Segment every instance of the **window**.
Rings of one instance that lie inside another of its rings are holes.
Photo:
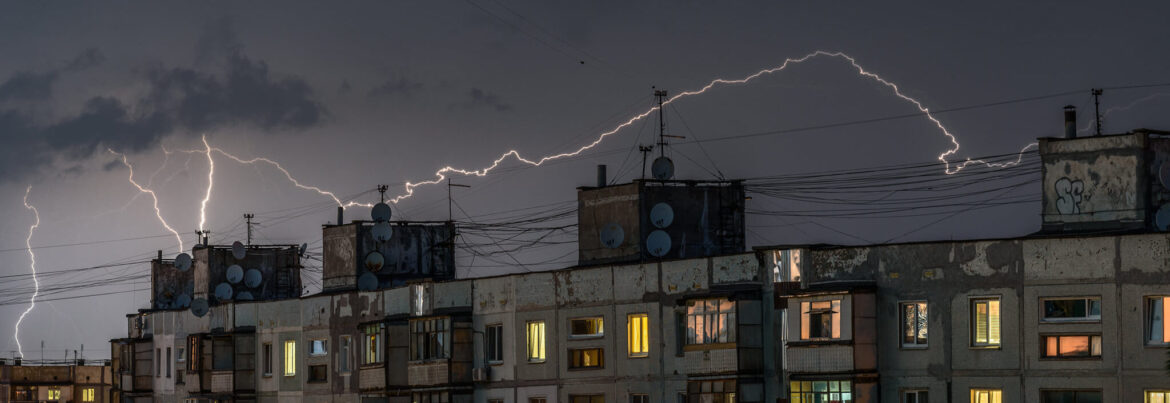
[[[95,402],[95,398],[96,394],[95,388],[91,387],[87,387],[82,390],[82,402]]]
[[[629,314],[627,317],[627,349],[629,357],[647,357],[649,350],[648,319],[648,315],[643,313],[637,314]]]
[[[162,365],[161,348],[156,348],[156,353],[154,363],[156,371],[156,377],[161,377],[162,373]]]
[[[1146,301],[1146,331],[1148,344],[1160,345],[1170,343],[1170,321],[1165,320],[1167,316],[1167,308],[1170,307],[1170,297],[1163,297],[1149,297]]]
[[[347,335],[342,335],[339,340],[340,344],[338,358],[338,368],[341,373],[348,373],[352,370],[350,362],[351,358],[351,336]]]
[[[363,364],[374,364],[381,363],[383,359],[381,337],[381,330],[380,326],[375,324],[366,326],[363,340],[364,344],[363,349]]]
[[[604,335],[604,331],[603,318],[599,317],[594,317],[590,318],[586,318],[570,319],[570,338],[583,338],[600,337]]]
[[[502,399],[488,399],[487,402],[490,403],[504,403],[504,400]]]
[[[217,337],[212,339],[212,369],[216,371],[229,371],[234,369],[233,340],[229,337]]]
[[[677,397],[677,403],[688,403],[687,396],[686,392],[678,392]]]
[[[1053,299],[1045,299],[1043,302],[1043,316],[1042,320],[1048,322],[1071,321],[1099,321],[1101,318],[1101,303],[1098,297],[1091,298]]]
[[[1002,403],[1002,391],[997,389],[970,389],[970,403]]]
[[[526,327],[527,333],[527,357],[529,362],[541,362],[545,361],[545,321],[533,321],[527,323]]]
[[[648,394],[630,394],[629,399],[629,403],[650,403],[649,396]]]
[[[172,347],[167,347],[165,356],[166,362],[166,374],[165,372],[167,378],[171,378],[172,368],[172,360],[171,362],[172,354]]]
[[[309,356],[320,356],[328,354],[327,343],[325,339],[316,339],[310,341],[310,347]]]
[[[296,376],[296,340],[287,340],[283,342],[283,375],[287,377]]]
[[[720,299],[694,300],[688,301],[687,312],[687,344],[692,345],[725,343],[735,343],[735,307],[733,302],[724,298]]]
[[[196,335],[188,336],[187,352],[188,356],[187,361],[187,370],[192,371],[199,371],[200,343],[200,337]]]
[[[1145,403],[1170,403],[1170,390],[1159,390],[1157,391],[1145,391]]]
[[[569,398],[570,403],[605,403],[604,395],[570,395]]]
[[[528,398],[528,403],[547,403],[547,399],[544,397],[532,397]]]
[[[410,323],[411,329],[411,359],[416,361],[448,358],[447,343],[447,338],[448,318],[431,318],[427,319],[412,320]]]
[[[569,369],[596,369],[604,367],[604,353],[602,348],[587,348],[585,349],[569,349],[568,353],[569,357]]]
[[[412,394],[412,403],[449,403],[447,392],[417,392]]]
[[[271,376],[272,374],[273,363],[272,344],[270,343],[263,343],[262,348],[262,367],[264,376]]]
[[[1041,403],[1102,403],[1102,391],[1070,390],[1048,390],[1046,391],[1041,391]]]
[[[851,381],[844,380],[842,381],[794,381],[790,382],[790,403],[815,403],[828,402],[853,403],[852,394]]]
[[[828,301],[811,301],[801,302],[801,340],[841,338],[841,299]]]
[[[902,396],[903,394],[902,403],[929,403],[928,390],[906,390],[902,392]]]
[[[327,365],[323,364],[317,365],[308,365],[308,378],[307,382],[314,383],[322,383],[327,381]]]
[[[1101,357],[1101,335],[1051,335],[1049,336],[1041,336],[1044,343],[1043,358],[1068,358]]]
[[[1000,327],[1000,302],[998,298],[990,298],[986,299],[978,299],[972,300],[972,345],[979,347],[988,346],[995,347],[999,346],[1001,342]]]
[[[503,363],[503,326],[500,324],[487,325],[485,330],[486,338],[486,352],[488,363]]]
[[[61,399],[61,392],[60,387],[50,386],[47,391],[47,400],[53,401],[57,401]]]
[[[926,302],[910,302],[901,304],[902,325],[902,347],[923,348],[928,345],[928,307]]]
[[[15,385],[13,393],[13,400],[18,401],[35,401],[39,399],[36,386],[31,386]]]
[[[184,373],[186,356],[186,352],[185,347],[179,347],[176,349],[175,360],[176,361],[175,368],[176,369],[175,374],[176,384],[184,384]]]

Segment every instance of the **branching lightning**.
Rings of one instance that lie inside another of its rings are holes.
[[[110,153],[119,156],[122,162],[129,170],[129,174],[128,181],[142,193],[149,194],[153,202],[153,206],[156,216],[165,229],[166,229],[174,235],[178,243],[178,248],[181,253],[184,249],[184,244],[181,236],[174,228],[170,226],[162,216],[157,195],[152,189],[145,187],[136,182],[134,178],[134,169],[132,164],[130,164],[125,154],[119,153],[111,149],[107,149]]]
[[[1113,113],[1127,110],[1147,101],[1160,97],[1170,95],[1170,93],[1161,92],[1163,93],[1155,93],[1138,99],[1124,106],[1116,106],[1108,108],[1101,114],[1102,121],[1107,121],[1104,119]],[[1096,117],[1094,117],[1082,128],[1078,129],[1078,133],[1082,133],[1087,132],[1095,126],[1096,122]]]
[[[214,184],[214,161],[211,154],[211,147],[207,141],[206,136],[202,136],[202,141],[205,147],[205,151],[209,165],[208,172],[208,182],[205,197],[202,201],[200,207],[200,220],[198,228],[201,232],[205,230],[206,216],[206,207],[211,197]]]
[[[31,239],[35,230],[40,225],[39,210],[28,202],[28,197],[31,191],[31,184],[26,189],[26,193],[23,200],[24,207],[33,212],[35,219],[34,223],[30,226],[26,240],[26,246],[30,259],[30,268],[34,285],[34,292],[30,298],[30,305],[20,316],[16,322],[14,328],[14,337],[18,348],[18,352],[21,357],[24,357],[22,345],[19,338],[20,326],[25,317],[35,308],[35,301],[39,294],[39,281],[36,275],[36,257],[31,245]]]

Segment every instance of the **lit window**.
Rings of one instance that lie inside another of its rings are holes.
[[[1101,305],[1100,298],[1074,298],[1070,299],[1045,299],[1043,302],[1043,320],[1048,322],[1071,321],[1099,321],[1101,318]]]
[[[970,403],[1002,403],[1002,391],[997,389],[970,389]]]
[[[605,403],[604,395],[570,395],[569,397],[570,403]]]
[[[95,388],[91,387],[87,387],[82,390],[82,402],[95,402],[95,398],[96,394]]]
[[[1044,358],[1066,358],[1101,357],[1101,335],[1054,335],[1052,336],[1043,336],[1042,339],[1045,347],[1043,353]]]
[[[602,348],[587,348],[585,349],[569,349],[568,354],[570,360],[569,365],[569,369],[596,369],[604,367],[604,353]]]
[[[347,335],[342,335],[340,338],[340,344],[338,360],[338,368],[341,373],[347,373],[351,371],[351,367],[350,363],[351,357],[351,336]]]
[[[926,347],[928,343],[928,307],[926,302],[901,303],[902,327],[902,346],[915,348]]]
[[[650,403],[649,396],[648,394],[630,394],[629,403]]]
[[[998,298],[992,299],[977,299],[972,301],[972,346],[998,346],[1001,344],[1000,323],[1000,302]]]
[[[794,381],[790,382],[790,403],[815,403],[828,402],[853,403],[852,394],[851,381],[844,380],[842,381]]]
[[[902,395],[903,395],[902,403],[929,403],[928,390],[905,390]]]
[[[379,325],[367,325],[365,329],[363,352],[363,364],[374,364],[381,363],[383,359],[381,337],[381,330]]]
[[[1156,391],[1145,391],[1145,403],[1170,403],[1170,390],[1158,390]]]
[[[648,356],[649,348],[648,319],[648,315],[643,313],[638,314],[631,314],[627,316],[627,335],[628,357],[644,357]]]
[[[591,318],[586,318],[570,319],[570,337],[577,338],[599,337],[604,334],[603,318],[599,317],[595,317]]]
[[[841,299],[827,301],[801,302],[801,340],[820,339],[836,339],[841,337]]]
[[[1166,321],[1167,315],[1167,309],[1170,308],[1170,297],[1149,297],[1146,301],[1146,324],[1147,343],[1157,345],[1170,343],[1170,321]]]
[[[1047,390],[1041,392],[1041,403],[1099,403],[1103,401],[1102,395],[1102,391],[1070,390]]]
[[[48,387],[47,394],[47,400],[53,401],[57,401],[61,399],[61,391],[59,387],[52,386]]]
[[[411,332],[411,359],[416,361],[448,358],[448,318],[432,318],[428,319],[411,320],[410,324]]]
[[[503,362],[503,327],[501,324],[487,325],[486,330],[487,360],[492,363],[499,363]]]
[[[543,362],[545,359],[545,321],[534,321],[532,322],[527,322],[527,353],[528,361],[533,362]]]
[[[735,342],[735,304],[727,299],[688,300],[687,313],[687,345],[730,343]]]
[[[283,352],[283,376],[296,376],[296,340],[286,340],[283,344],[284,349]]]
[[[310,347],[309,356],[320,356],[328,354],[327,344],[326,340],[322,339],[316,339],[310,341]]]
[[[271,376],[272,374],[273,363],[272,362],[273,357],[272,350],[272,343],[263,343],[262,348],[262,367],[264,376]]]
[[[188,357],[186,361],[187,363],[187,370],[192,371],[196,371],[200,370],[200,354],[202,350],[201,345],[201,338],[197,335],[190,335],[188,338],[187,351]]]

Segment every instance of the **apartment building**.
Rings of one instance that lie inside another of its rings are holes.
[[[111,377],[111,367],[102,362],[91,362],[87,364],[85,360],[71,361],[69,365],[26,365],[20,362],[9,362],[0,360],[0,403],[43,402],[81,403],[90,402],[101,403],[115,401],[110,399]]]

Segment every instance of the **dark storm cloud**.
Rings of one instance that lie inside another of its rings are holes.
[[[71,60],[65,65],[64,69],[68,71],[77,71],[87,69],[98,65],[105,61],[105,56],[97,48],[89,48],[73,59]]]
[[[367,95],[372,98],[380,98],[398,95],[406,97],[412,96],[414,92],[423,88],[423,83],[412,81],[404,77],[400,77],[395,79],[391,79],[371,89]]]
[[[83,70],[95,66],[104,60],[104,56],[96,49],[90,48],[71,60],[66,62],[62,68],[38,72],[34,71],[19,71],[0,84],[0,102],[9,101],[43,101],[51,98],[54,85],[60,77],[62,72],[70,72]]]
[[[512,105],[506,103],[501,100],[499,96],[494,93],[482,90],[482,89],[473,87],[467,93],[468,100],[451,106],[461,106],[466,109],[472,109],[485,108],[492,109],[499,112],[507,112],[513,109]]]

